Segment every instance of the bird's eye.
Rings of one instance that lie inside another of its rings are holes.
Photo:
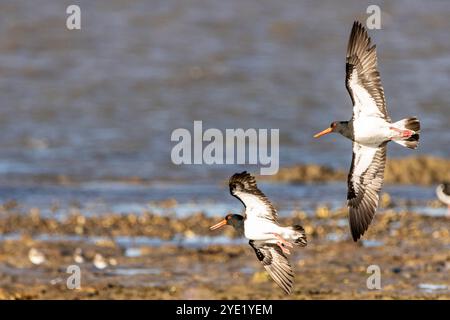
[[[332,128],[336,127],[337,123],[336,125],[336,122],[332,122],[330,126]]]

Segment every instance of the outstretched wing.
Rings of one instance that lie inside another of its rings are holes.
[[[249,243],[254,250],[258,259],[262,264],[268,273],[278,286],[283,289],[286,294],[290,294],[292,290],[293,285],[294,275],[292,268],[287,258],[279,247],[275,244],[267,243],[259,241],[250,240]]]
[[[346,62],[346,87],[352,100],[353,106],[353,119],[363,116],[378,116],[390,122],[391,121],[387,113],[384,92],[381,82],[380,74],[377,68],[377,63],[376,46],[371,44],[371,40],[365,28],[356,20],[353,25],[348,44]]]
[[[351,233],[354,241],[356,241],[364,234],[372,220],[377,208],[379,200],[379,195],[383,182],[384,173],[386,158],[386,143],[376,148],[364,146],[354,142],[353,145],[353,154],[352,163],[348,177],[348,187],[347,202],[349,209],[349,216]]]
[[[254,177],[245,171],[244,172],[235,174],[230,178],[229,183],[230,193],[241,201],[245,207],[247,215],[254,215],[261,218],[267,219],[276,223],[277,216],[277,212],[270,201],[268,199],[258,188]]]

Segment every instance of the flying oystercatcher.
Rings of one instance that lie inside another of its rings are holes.
[[[254,249],[257,257],[273,280],[281,287],[286,294],[290,294],[292,290],[294,275],[291,265],[286,255],[291,253],[289,249],[295,245],[303,247],[307,244],[305,232],[302,226],[296,225],[288,227],[283,227],[278,224],[277,219],[277,211],[265,195],[258,189],[255,178],[244,170],[244,172],[235,174],[230,178],[229,183],[230,193],[242,202],[245,207],[244,215],[233,214],[229,214],[221,221],[210,228],[212,231],[226,225],[230,225],[234,227],[238,233],[244,234],[249,241],[250,246]]]
[[[384,93],[377,65],[376,45],[371,45],[371,40],[362,24],[356,21],[353,25],[347,49],[346,66],[346,87],[350,95],[353,105],[353,115],[350,121],[336,121],[331,123],[330,127],[315,135],[315,139],[331,132],[336,132],[353,141],[353,154],[351,166],[348,178],[348,185],[347,202],[349,209],[349,221],[353,240],[356,241],[364,234],[372,220],[378,205],[380,192],[383,181],[386,158],[386,146],[389,141],[393,141],[407,148],[416,149],[419,141],[420,123],[416,117],[407,118],[393,123],[388,115]]]

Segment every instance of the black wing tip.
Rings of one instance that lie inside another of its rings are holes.
[[[347,56],[350,57],[358,53],[358,51],[364,50],[365,51],[375,50],[376,45],[371,45],[371,39],[366,28],[362,23],[357,20],[355,20],[353,24],[351,32],[347,50]]]
[[[358,20],[354,20],[353,25],[352,29],[353,28],[364,28],[363,24]]]
[[[352,237],[354,242],[356,242],[362,238],[362,237],[368,229],[368,224],[366,227],[362,226],[359,227],[355,226],[351,226],[351,231]]]
[[[272,276],[272,278],[277,286],[282,289],[282,290],[286,295],[290,295],[292,294],[293,284],[291,283],[286,284],[282,282],[278,283],[278,281],[276,281]],[[269,275],[271,276],[270,273]]]
[[[355,242],[362,238],[362,237],[369,228],[369,227],[372,222],[376,212],[377,206],[367,210],[363,210],[352,207],[350,207],[349,218],[349,225],[353,240]]]
[[[292,292],[294,284],[294,279],[293,274],[290,278],[287,273],[286,275],[283,270],[272,269],[270,273],[267,269],[269,275],[274,281],[277,286],[282,289],[285,294],[288,295],[292,294]]]
[[[353,240],[355,242],[362,238],[362,237],[368,229],[372,221],[375,214],[375,210],[373,213],[369,213],[365,219],[361,217],[358,219],[362,219],[359,221],[352,221],[352,219],[350,219],[350,228]]]
[[[352,237],[354,242],[356,242],[363,236],[365,232],[359,233],[361,232],[355,231],[352,229]]]
[[[252,175],[246,171],[241,171],[243,172],[233,174],[230,179],[230,182],[234,181],[238,181],[253,180],[255,179],[253,175]]]
[[[256,181],[255,177],[246,171],[244,171],[240,173],[236,173],[230,178],[229,183],[230,189],[234,189],[236,187],[236,183],[242,185],[245,189],[252,188],[256,187]]]
[[[359,29],[362,33],[363,32],[367,33],[367,30],[363,24],[358,20],[354,20],[352,28],[352,33],[351,31],[352,35],[355,31],[355,34]]]
[[[373,211],[374,212],[371,211],[359,214],[350,212],[350,218],[349,220],[350,228],[353,240],[355,242],[362,238],[362,237],[368,229],[373,220],[376,211],[376,207]]]
[[[287,295],[291,295],[292,293],[292,285],[291,287],[283,288],[284,293]]]

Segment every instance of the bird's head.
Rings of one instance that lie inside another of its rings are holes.
[[[334,132],[343,134],[346,130],[348,127],[348,121],[333,121],[328,128],[314,135],[314,138],[318,138],[324,135]]]
[[[225,218],[216,224],[210,227],[210,230],[215,230],[220,228],[226,225],[228,225],[232,226],[236,229],[240,229],[244,218],[240,215],[234,214],[229,214],[225,216]]]

